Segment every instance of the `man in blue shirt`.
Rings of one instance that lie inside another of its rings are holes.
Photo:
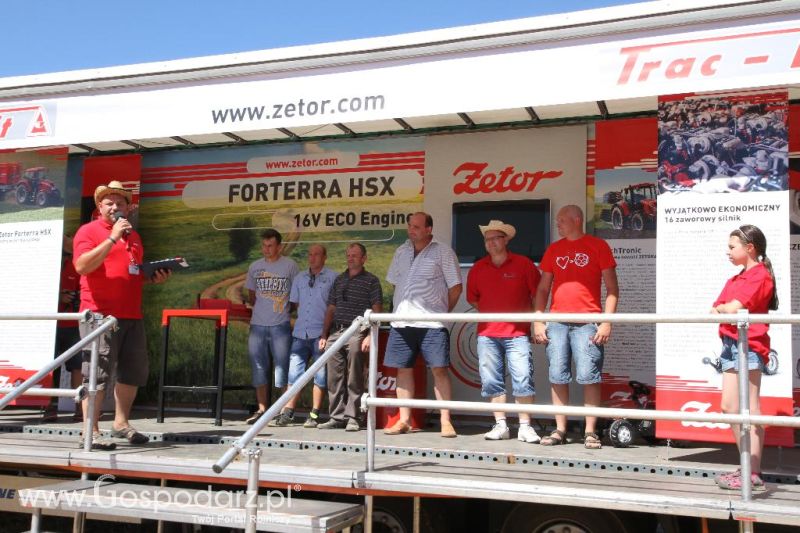
[[[294,279],[291,288],[289,299],[292,311],[298,311],[292,335],[288,379],[290,387],[320,356],[319,341],[322,331],[329,293],[337,274],[325,266],[327,251],[323,245],[315,244],[308,248],[308,269],[300,272]],[[320,408],[327,388],[326,379],[326,369],[324,365],[314,376],[313,397],[313,408],[303,427],[317,428]],[[272,427],[288,426],[294,422],[294,411],[299,394],[291,399],[281,413],[267,424]]]

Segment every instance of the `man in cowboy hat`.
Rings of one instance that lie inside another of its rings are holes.
[[[467,279],[466,300],[482,313],[501,312],[528,312],[532,311],[540,274],[533,262],[527,257],[508,251],[508,242],[517,234],[514,227],[499,220],[491,220],[487,226],[479,225],[488,255],[477,261],[470,270]],[[500,322],[482,322],[477,325],[478,336],[477,347],[482,388],[481,395],[494,403],[506,403],[505,367],[511,375],[513,394],[517,404],[532,404],[535,395],[530,340],[530,323]],[[498,440],[511,438],[504,411],[496,411],[495,423],[491,430],[484,435],[486,440]],[[536,443],[541,440],[530,423],[530,414],[519,413],[518,441]]]
[[[160,283],[166,281],[172,272],[158,269],[150,280],[145,280],[140,268],[144,256],[141,238],[127,219],[132,197],[118,180],[96,187],[94,198],[99,216],[94,220],[80,227],[75,236],[73,244],[74,266],[80,277],[80,311],[88,310],[106,316],[111,315],[118,319],[118,327],[100,337],[99,347],[100,357],[97,372],[98,389],[93,427],[84,429],[93,431],[92,448],[111,450],[117,445],[100,437],[98,420],[108,378],[116,366],[117,382],[114,391],[116,406],[112,432],[112,437],[125,439],[134,445],[148,442],[148,437],[138,432],[130,425],[129,414],[139,386],[146,385],[148,377],[148,356],[142,314],[142,286],[145,281]],[[87,336],[96,325],[80,323],[81,337]],[[84,382],[88,381],[89,365],[85,352],[83,367]],[[88,422],[88,400],[83,401],[84,419]]]

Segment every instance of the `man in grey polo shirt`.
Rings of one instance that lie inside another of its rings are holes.
[[[450,247],[432,238],[432,216],[420,211],[408,218],[408,239],[395,253],[386,278],[394,287],[393,305],[395,313],[447,313],[454,308],[462,291],[462,279],[457,257]],[[397,397],[401,399],[413,398],[415,386],[413,368],[417,354],[421,352],[433,376],[436,399],[451,400],[451,385],[449,371],[449,332],[441,322],[392,322],[384,362],[387,367],[397,368]],[[384,433],[392,435],[410,432],[411,409],[400,407],[400,418],[392,427],[385,429]],[[457,437],[448,410],[440,410],[441,436],[447,438]]]
[[[347,248],[347,269],[337,277],[329,294],[327,311],[319,344],[320,351],[337,340],[352,323],[355,318],[362,315],[368,308],[379,313],[382,309],[382,291],[379,279],[364,269],[367,256],[365,247],[359,243],[352,243]],[[370,341],[367,328],[363,328],[353,337],[327,362],[330,421],[317,425],[318,429],[339,429],[344,428],[348,431],[357,431],[361,429],[360,401],[364,391],[364,352],[369,351]]]
[[[308,269],[300,272],[294,279],[289,298],[292,309],[298,311],[293,331],[289,365],[288,383],[291,387],[297,380],[320,356],[319,343],[324,321],[329,294],[337,275],[334,271],[326,267],[327,251],[325,247],[319,244],[312,244],[308,250]],[[307,428],[315,428],[318,424],[318,416],[327,386],[327,375],[325,366],[315,374],[312,397],[312,409],[303,426]],[[294,422],[294,410],[299,394],[289,400],[282,413],[269,422],[268,426],[288,426]]]

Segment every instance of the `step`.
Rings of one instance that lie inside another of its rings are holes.
[[[81,480],[60,483],[18,491],[21,505],[30,508],[55,509],[111,516],[123,516],[135,518],[244,529],[246,496],[244,491],[215,491],[155,486],[101,480]],[[364,513],[363,505],[358,504],[299,499],[290,491],[285,495],[278,491],[270,491],[263,495],[263,489],[258,499],[257,530],[276,532],[315,532],[340,531],[362,522]]]

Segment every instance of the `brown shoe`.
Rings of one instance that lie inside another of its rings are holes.
[[[441,437],[446,438],[454,438],[458,436],[455,429],[451,422],[447,421],[441,423]]]
[[[402,421],[398,420],[394,425],[389,428],[384,429],[384,434],[389,435],[395,435],[408,433],[411,431],[411,427],[406,423]]]

